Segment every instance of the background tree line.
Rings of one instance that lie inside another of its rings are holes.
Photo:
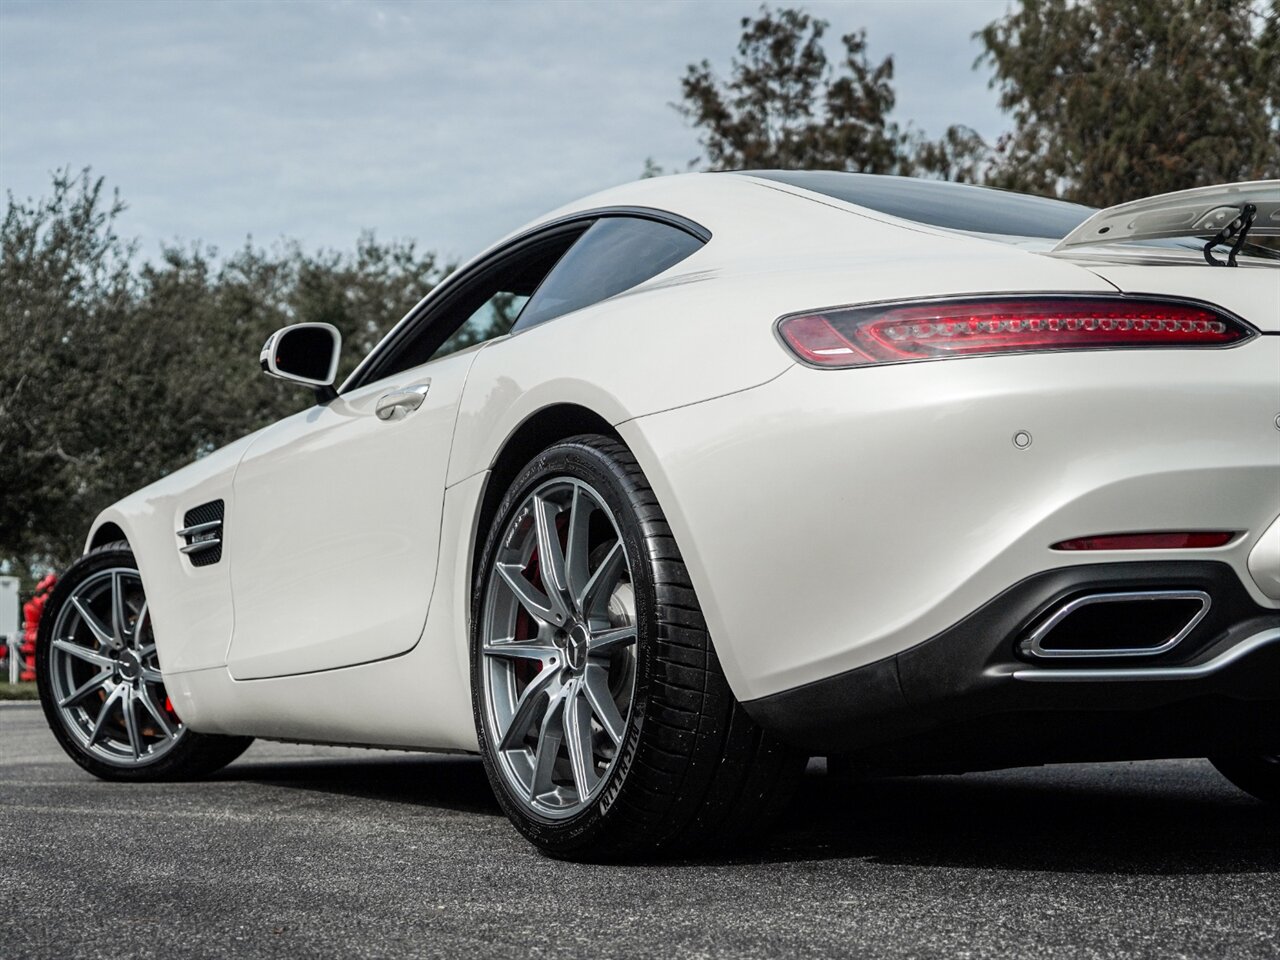
[[[756,18],[746,18],[728,76],[722,80],[708,61],[688,66],[678,111],[699,131],[703,155],[693,163],[705,169],[810,168],[932,177],[991,185],[1103,207],[1144,196],[1218,182],[1274,177],[1280,169],[1280,0],[1026,0],[976,34],[984,50],[974,67],[988,70],[1013,129],[991,144],[965,125],[952,125],[937,140],[892,121],[894,57],[869,61],[865,30],[840,37],[840,58],[832,63],[821,41],[830,25],[797,9],[762,10]]]
[[[77,554],[91,517],[106,504],[193,459],[307,404],[304,394],[260,375],[251,347],[285,323],[320,320],[338,325],[346,342],[343,369],[348,371],[394,322],[447,275],[452,265],[406,241],[383,242],[366,233],[351,251],[305,252],[296,242],[265,249],[249,244],[225,257],[201,246],[167,246],[156,260],[144,260],[115,227],[124,204],[87,171],[56,173],[47,197],[22,202],[9,195],[0,237],[0,562],[22,576],[65,565]],[[1146,195],[1222,181],[1280,176],[1280,0],[1024,0],[977,35],[983,51],[974,68],[988,70],[1012,129],[992,144],[961,124],[935,138],[892,120],[894,59],[870,60],[865,30],[841,35],[834,61],[823,41],[829,25],[799,9],[766,7],[742,21],[737,50],[722,77],[708,60],[687,67],[676,109],[700,135],[695,169],[817,168],[936,177],[993,185],[1103,206]]]

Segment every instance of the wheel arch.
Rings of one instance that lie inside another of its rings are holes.
[[[588,407],[573,402],[560,402],[543,407],[526,417],[509,435],[499,448],[490,466],[473,531],[471,547],[470,581],[466,586],[466,597],[470,597],[483,550],[483,543],[505,493],[523,468],[540,452],[555,443],[580,434],[597,433],[624,442],[615,428],[607,419]]]
[[[129,538],[124,529],[116,522],[108,520],[100,523],[92,531],[86,542],[85,553],[110,543],[123,541],[129,543]]]

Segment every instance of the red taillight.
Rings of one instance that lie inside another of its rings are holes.
[[[1199,305],[1125,298],[1073,297],[1028,298],[1024,297],[911,304],[893,304],[826,311],[786,317],[778,325],[783,340],[801,359],[820,366],[847,367],[952,357],[1081,349],[1224,346],[1248,338],[1252,331],[1235,321]]]
[[[1069,551],[1094,550],[1145,550],[1209,548],[1223,546],[1232,540],[1234,532],[1168,532],[1164,533],[1136,533],[1112,534],[1079,538],[1062,541],[1053,545],[1051,549]]]

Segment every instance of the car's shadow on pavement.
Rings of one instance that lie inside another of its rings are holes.
[[[1207,766],[1201,780],[1188,783],[1157,777],[1145,784],[1140,774],[1109,780],[1101,773],[1068,779],[1043,771],[1020,771],[1013,775],[884,779],[855,783],[810,774],[765,850],[763,860],[781,860],[856,857],[900,865],[1083,873],[1164,875],[1250,872],[1269,873],[1280,870],[1280,817],[1275,809],[1216,785],[1216,775]]]
[[[689,865],[770,863],[855,858],[896,865],[1132,875],[1189,875],[1219,873],[1269,873],[1280,871],[1280,814],[1221,784],[1210,768],[1164,769],[1132,765],[1107,768],[1073,767],[1070,775],[1033,770],[1005,774],[848,781],[810,769],[776,831],[732,853],[682,861]],[[258,762],[230,767],[220,778],[496,817],[502,816],[478,759],[470,757],[423,757],[390,755],[378,759]]]
[[[438,808],[484,815],[501,816],[501,810],[491,790],[479,759],[471,756],[428,756],[389,753],[375,758],[264,762],[233,765],[217,775],[218,779],[252,782],[374,800]]]

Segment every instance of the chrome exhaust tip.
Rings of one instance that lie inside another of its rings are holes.
[[[1123,592],[1093,593],[1077,597],[1059,606],[1019,643],[1019,650],[1023,655],[1040,659],[1083,658],[1150,657],[1168,652],[1185,639],[1207,614],[1212,602],[1209,594],[1200,590],[1155,590]]]

